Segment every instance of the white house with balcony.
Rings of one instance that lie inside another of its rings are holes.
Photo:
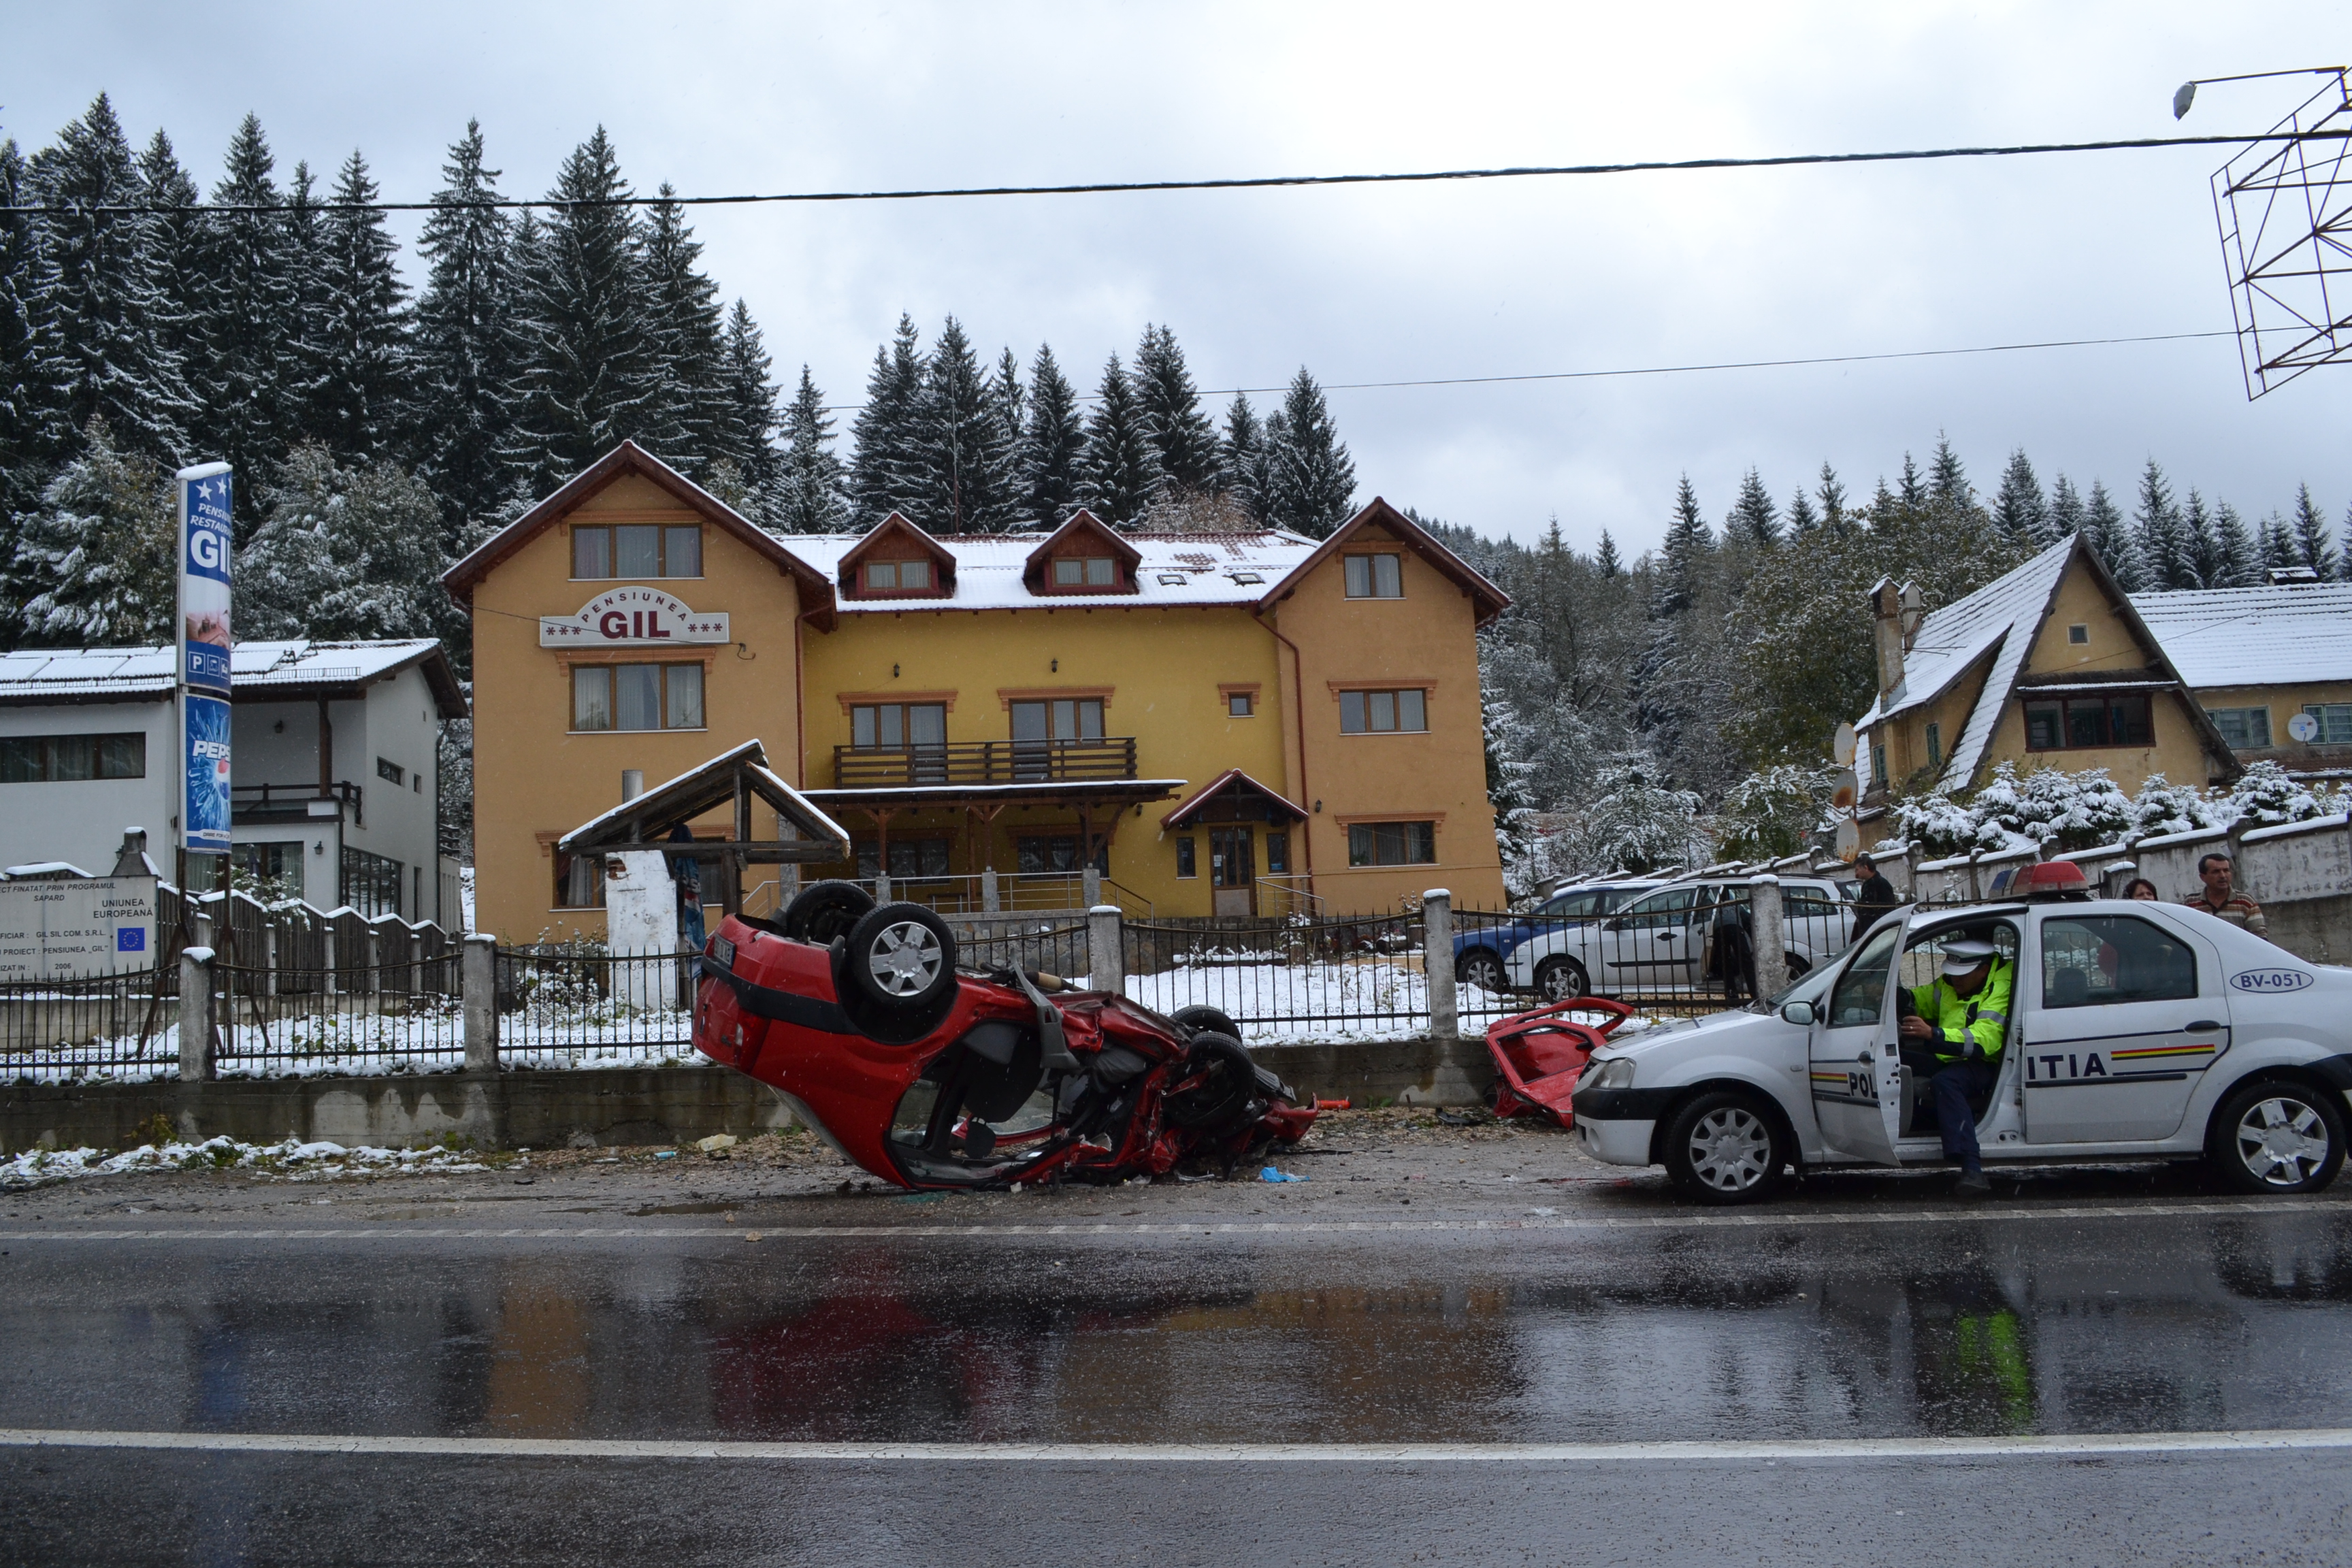
[[[391,913],[458,929],[457,868],[438,853],[438,747],[442,723],[467,716],[466,695],[436,639],[353,642],[247,642],[235,647],[232,665],[233,838],[239,867],[322,909],[346,904],[367,915]],[[64,862],[100,876],[112,868],[126,828],[145,828],[153,858],[170,878],[180,809],[172,648],[18,650],[0,655],[0,868]]]

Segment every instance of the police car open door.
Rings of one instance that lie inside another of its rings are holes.
[[[1808,1065],[1812,1104],[1823,1141],[1834,1151],[1861,1159],[1893,1164],[1902,1121],[1902,1084],[1896,1035],[1896,1008],[1892,981],[1907,920],[1890,918],[1874,928],[1832,986],[1811,1030]]]

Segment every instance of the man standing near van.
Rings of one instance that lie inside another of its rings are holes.
[[[1988,1196],[1991,1188],[1982,1171],[1972,1102],[1987,1095],[1996,1080],[2008,1026],[2015,970],[1989,942],[1963,937],[1945,943],[1938,979],[1912,992],[1897,1029],[1902,1040],[1917,1043],[1933,1059],[1936,1068],[1929,1081],[1945,1155],[1960,1163],[1963,1173],[1954,1192],[1969,1199]]]
[[[2241,927],[2258,936],[2266,936],[2268,922],[2256,901],[2233,889],[2233,862],[2229,855],[2218,852],[2203,855],[2197,865],[2203,890],[2185,901],[2188,908],[2200,910]]]
[[[1872,857],[1859,854],[1854,860],[1854,869],[1864,877],[1854,899],[1854,927],[1852,942],[1858,944],[1875,923],[1898,907],[1897,896],[1890,882],[1877,868]]]

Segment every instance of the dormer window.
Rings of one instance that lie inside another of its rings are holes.
[[[932,566],[929,561],[905,560],[901,561],[869,561],[863,565],[864,587],[867,592],[929,592],[932,586]]]
[[[1116,561],[1106,557],[1066,558],[1056,559],[1053,564],[1053,580],[1055,587],[1114,587],[1118,585],[1118,576]]]

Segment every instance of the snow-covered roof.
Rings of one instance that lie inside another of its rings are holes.
[[[2189,685],[2200,689],[2352,680],[2352,583],[2316,583],[2134,595],[2131,602]]]
[[[333,642],[299,640],[241,642],[231,650],[232,689],[259,694],[272,688],[304,689],[359,686],[421,661],[447,717],[464,717],[465,703],[436,638]],[[175,677],[175,650],[166,647],[24,649],[0,654],[0,703],[19,704],[71,699],[160,700],[172,694]]]
[[[1318,542],[1276,531],[1230,534],[1121,533],[1118,537],[1139,552],[1134,594],[1079,595],[1034,592],[1024,578],[1030,558],[1051,534],[1045,530],[1004,534],[940,536],[936,542],[956,563],[950,591],[937,597],[838,598],[839,614],[900,614],[926,609],[1004,609],[1062,605],[1102,608],[1142,605],[1253,605],[1315,552]],[[793,535],[780,540],[817,571],[837,579],[841,563],[866,535]]]

